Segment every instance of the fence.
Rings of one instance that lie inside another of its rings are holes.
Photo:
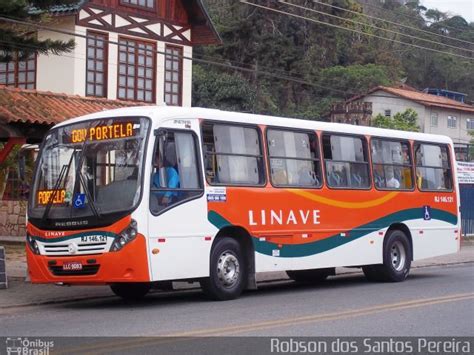
[[[462,230],[464,235],[474,235],[474,184],[460,184],[460,190],[461,212],[461,216]]]

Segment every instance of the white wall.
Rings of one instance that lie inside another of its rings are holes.
[[[65,54],[59,56],[55,55],[38,55],[37,64],[37,80],[36,89],[40,91],[49,91],[58,93],[75,94],[75,68],[77,59],[75,57],[79,55],[75,51],[80,52],[80,48],[76,48],[73,52]],[[74,16],[61,18],[54,18],[55,23],[48,26],[70,32],[74,32]],[[38,30],[38,39],[42,40],[47,39],[66,41],[73,39],[77,39],[73,36],[44,30]]]
[[[426,128],[425,132],[428,133],[447,135],[451,137],[455,143],[462,143],[466,144],[470,142],[471,137],[468,133],[467,126],[467,119],[474,120],[474,113],[469,113],[460,111],[431,107],[427,107],[426,112]],[[452,128],[448,127],[448,116],[453,116],[457,118],[456,127]],[[438,126],[432,126],[431,124],[431,114],[438,114]]]
[[[468,143],[470,139],[467,129],[467,119],[474,119],[474,113],[470,114],[465,112],[454,110],[445,109],[422,105],[417,103],[383,91],[377,91],[364,97],[363,102],[372,102],[373,118],[379,114],[385,115],[385,110],[391,110],[392,117],[399,112],[403,112],[410,108],[416,111],[419,117],[418,124],[421,128],[421,132],[445,135],[449,136],[456,143]],[[456,128],[448,128],[448,116],[453,116],[457,117],[457,124]],[[432,126],[431,121],[431,116],[434,112],[438,114],[438,126]]]
[[[382,91],[377,91],[366,96],[362,101],[368,102],[372,102],[372,116],[374,117],[380,114],[384,115],[386,110],[391,110],[391,118],[397,113],[406,111],[409,107],[414,110],[418,113],[419,120],[418,124],[423,132],[424,126],[425,106],[419,104],[413,101],[401,98],[401,97]]]
[[[75,95],[86,96],[86,69],[87,43],[85,38],[61,34],[49,31],[40,31],[38,37],[42,39],[47,38],[66,41],[72,38],[77,43],[73,52],[58,56],[52,55],[48,56],[42,55],[38,56],[37,83],[37,90]],[[119,35],[114,32],[108,32],[109,37],[108,58],[108,67],[107,98],[113,100],[117,99],[118,49],[117,44]],[[164,66],[165,60],[164,55],[166,42],[157,41],[157,51],[156,104],[164,105]],[[192,94],[192,61],[183,59],[183,73],[182,104],[187,107],[191,106]],[[58,19],[54,26],[55,28],[85,36],[88,28],[75,25],[74,16]],[[183,46],[183,54],[187,57],[192,57],[193,49],[189,46]],[[127,36],[127,38],[143,40],[141,37]]]

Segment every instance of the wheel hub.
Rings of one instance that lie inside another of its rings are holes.
[[[217,273],[219,280],[223,286],[227,287],[231,287],[238,281],[240,273],[240,266],[237,258],[231,251],[226,251],[219,256],[217,267]]]
[[[404,246],[401,242],[397,241],[392,245],[391,252],[391,260],[393,268],[397,271],[401,271],[405,267],[406,257],[406,251]]]

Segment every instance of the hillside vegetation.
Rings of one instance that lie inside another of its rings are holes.
[[[460,16],[451,17],[447,14],[420,6],[417,0],[402,6],[396,0],[388,0],[374,7],[369,0],[364,1],[365,11],[360,3],[354,0],[284,0],[301,7],[296,7],[276,1],[248,0],[251,2],[276,9],[285,13],[277,13],[245,4],[235,0],[205,0],[206,6],[224,43],[219,46],[195,48],[195,57],[225,64],[230,67],[225,68],[210,64],[194,63],[193,105],[277,115],[284,115],[319,120],[332,103],[362,93],[375,85],[391,85],[403,82],[419,89],[430,87],[441,88],[468,93],[468,99],[474,100],[474,23],[469,23]],[[335,28],[308,19],[343,27]],[[247,69],[246,71],[231,69],[232,66]],[[382,18],[391,22],[378,21],[373,17]],[[291,17],[288,13],[308,18]]]

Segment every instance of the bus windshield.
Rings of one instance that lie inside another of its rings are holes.
[[[141,180],[145,145],[149,123],[147,118],[111,118],[83,122],[60,127],[53,130],[46,136],[36,169],[29,209],[29,218],[34,224],[51,227],[90,226],[101,224],[111,216],[129,212],[138,204],[141,194]]]

